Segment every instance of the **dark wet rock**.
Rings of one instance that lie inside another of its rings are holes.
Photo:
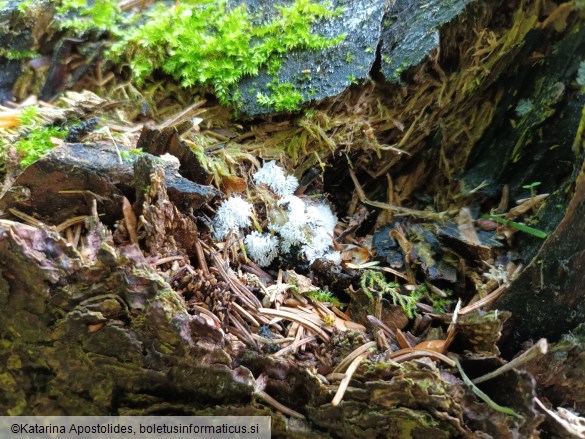
[[[448,4],[439,0],[398,0],[389,6],[386,1],[363,2],[352,0],[334,0],[332,8],[343,8],[344,12],[340,16],[324,21],[315,27],[314,31],[329,38],[345,34],[345,39],[333,47],[317,51],[292,51],[284,55],[284,60],[277,75],[268,74],[265,69],[257,76],[244,78],[233,92],[239,94],[238,107],[245,115],[256,116],[273,113],[275,109],[257,104],[257,92],[270,96],[270,84],[275,80],[279,83],[290,83],[303,96],[303,103],[320,101],[338,95],[353,84],[369,79],[380,45],[381,51],[381,71],[388,82],[400,82],[402,72],[421,63],[433,50],[439,47],[441,27],[460,15],[473,0],[456,0]],[[253,10],[258,2],[254,0],[245,1]]]
[[[396,240],[392,238],[390,234],[394,227],[385,227],[375,232],[372,238],[372,243],[376,251],[377,257],[387,257],[391,251],[399,248]]]
[[[292,51],[284,55],[284,59],[279,72],[275,75],[268,74],[265,68],[258,76],[245,78],[238,84],[237,91],[242,95],[238,105],[243,113],[252,116],[274,113],[274,109],[257,104],[257,92],[268,96],[272,94],[268,86],[276,79],[280,83],[292,83],[301,94],[304,102],[315,102],[340,94],[354,82],[367,79],[376,58],[376,50],[379,43],[382,21],[386,0],[375,0],[368,2],[353,0],[333,0],[332,9],[343,8],[343,14],[321,22],[314,28],[315,32],[331,39],[346,34],[344,40],[336,46],[318,51]],[[258,9],[258,0],[243,1],[252,9]]]
[[[383,22],[381,53],[381,71],[388,82],[399,82],[404,71],[421,63],[433,50],[438,48],[440,44],[440,28],[462,13],[467,5],[476,0],[456,0],[448,2],[441,0],[396,0],[385,14]]]
[[[64,143],[24,170],[16,180],[13,186],[0,200],[0,210],[6,211],[13,208],[52,224],[58,224],[75,216],[90,214],[91,200],[96,199],[101,217],[105,223],[110,224],[121,217],[122,198],[134,199],[134,190],[135,184],[133,166],[130,160],[120,160],[115,145],[107,143],[84,144],[78,143]],[[178,206],[196,209],[205,203],[219,196],[220,192],[209,186],[203,186],[185,179],[169,167],[166,177],[169,196]]]
[[[120,217],[120,208],[124,191],[130,193],[133,182],[132,164],[128,162],[120,162],[114,145],[103,143],[90,144],[72,143],[57,147],[23,171],[14,183],[13,188],[26,188],[28,197],[16,197],[13,190],[9,190],[0,201],[0,210],[16,209],[50,223],[58,224],[75,216],[90,214],[91,199],[98,199],[98,210],[104,214],[104,222],[109,223]]]

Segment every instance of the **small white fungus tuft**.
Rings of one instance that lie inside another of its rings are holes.
[[[234,232],[251,225],[252,205],[238,196],[234,196],[223,202],[217,211],[214,222],[214,235],[217,240],[221,240],[227,236],[230,232]]]
[[[249,256],[253,260],[260,266],[265,267],[269,265],[278,255],[278,238],[269,234],[262,234],[255,231],[245,237],[244,242]]]
[[[266,163],[257,172],[253,174],[253,178],[256,184],[264,184],[270,188],[274,193],[281,197],[292,195],[298,186],[298,180],[293,176],[287,176],[282,168],[277,165],[275,161],[264,162]]]
[[[267,211],[269,221],[268,228],[273,234],[253,232],[245,237],[244,241],[249,257],[261,266],[268,266],[278,255],[278,250],[285,253],[296,251],[310,263],[319,258],[326,258],[338,264],[342,261],[339,252],[334,251],[332,241],[337,219],[328,204],[303,199],[293,195],[299,183],[296,178],[285,174],[283,169],[277,165],[275,161],[269,161],[252,176],[257,184],[266,184],[280,199]],[[252,205],[239,197],[235,196],[223,202],[217,212],[214,222],[214,232],[216,240],[222,240],[231,232],[236,232],[251,225]]]

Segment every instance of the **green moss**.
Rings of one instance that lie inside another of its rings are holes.
[[[120,155],[124,161],[134,162],[139,156],[145,154],[142,148],[133,148],[131,149],[127,149],[120,151]]]
[[[196,1],[178,3],[173,7],[163,4],[157,4],[147,13],[143,24],[120,33],[120,29],[126,21],[119,12],[115,0],[100,0],[93,3],[93,13],[88,8],[88,0],[65,0],[59,11],[64,14],[75,11],[79,17],[66,22],[71,29],[83,31],[86,27],[84,19],[92,19],[95,27],[106,27],[118,39],[107,55],[117,61],[130,67],[134,80],[140,85],[156,70],[160,69],[172,76],[185,87],[197,86],[211,89],[224,104],[229,103],[232,89],[244,75],[257,75],[263,66],[272,74],[277,73],[282,62],[282,55],[292,50],[305,49],[317,50],[338,44],[345,36],[330,39],[313,33],[312,26],[318,21],[335,16],[342,11],[332,9],[329,3],[317,3],[310,0],[297,0],[288,6],[275,6],[272,20],[254,26],[255,19],[244,6],[229,8],[226,0],[214,2]],[[291,95],[288,91],[284,96],[276,96],[273,101],[286,109],[294,107],[294,102],[299,100],[300,94]]]
[[[338,308],[342,308],[341,304],[338,299],[334,296],[332,292],[328,291],[318,290],[308,291],[304,294],[310,298],[317,301],[331,303]]]
[[[22,127],[30,127],[35,125],[39,120],[39,114],[38,107],[30,105],[26,107],[21,110],[19,117]]]
[[[25,59],[34,58],[39,56],[38,52],[31,50],[8,50],[0,47],[0,57],[3,57],[9,60],[20,60]]]
[[[117,0],[96,0],[92,1],[82,0],[62,0],[60,5],[57,9],[57,13],[63,15],[60,24],[62,28],[75,30],[78,33],[83,33],[91,29],[97,29],[111,32],[114,35],[122,35],[122,25],[129,21],[126,17],[122,15]],[[75,18],[66,18],[70,16]]]
[[[34,129],[24,138],[18,140],[14,145],[22,158],[20,163],[23,168],[31,164],[37,160],[49,150],[53,148],[53,144],[51,138],[63,139],[67,135],[67,131],[56,127],[45,127]]]
[[[256,97],[259,104],[267,107],[276,111],[295,111],[300,109],[300,105],[303,100],[301,93],[297,90],[293,84],[287,82],[283,83],[279,83],[276,81],[268,85],[268,89],[273,93],[270,95],[266,95],[259,92],[257,93]]]
[[[411,293],[410,295],[404,295],[400,293],[400,287],[398,283],[386,281],[385,277],[382,273],[371,270],[365,270],[360,279],[360,285],[361,289],[369,298],[373,300],[373,294],[378,294],[384,296],[389,296],[392,300],[394,305],[400,305],[408,317],[412,319],[417,315],[417,303],[421,297],[416,291]]]
[[[357,78],[353,74],[349,74],[347,78],[350,83],[353,84],[357,84],[358,82]]]

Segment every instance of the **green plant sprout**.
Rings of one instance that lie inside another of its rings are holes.
[[[523,185],[522,188],[531,190],[530,191],[531,199],[533,201],[536,195],[536,190],[534,189],[542,183],[540,182],[534,182],[532,183],[527,185]],[[535,206],[533,204],[532,208],[534,214],[535,212]]]
[[[533,183],[525,185],[522,186],[523,189],[529,189],[530,191],[531,196],[532,200],[535,196],[536,194],[535,188],[541,184],[541,182],[533,182]]]
[[[349,74],[347,78],[350,83],[353,84],[357,84],[358,82],[357,78],[353,74]]]
[[[8,50],[0,47],[0,57],[3,57],[9,60],[20,60],[38,57],[39,53],[35,51],[31,50]]]
[[[24,107],[20,112],[19,117],[20,122],[23,127],[31,127],[35,125],[39,120],[39,111],[37,107],[33,105]]]
[[[437,313],[445,313],[452,304],[452,300],[449,299],[429,291],[427,285],[423,284],[418,287],[411,295],[411,296],[416,298],[418,302],[419,301],[426,299]],[[453,293],[449,289],[444,292],[449,296]]]

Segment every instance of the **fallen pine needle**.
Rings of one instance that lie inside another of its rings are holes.
[[[276,317],[281,317],[293,321],[314,332],[324,341],[327,342],[329,341],[329,336],[317,325],[308,319],[303,316],[294,313],[289,311],[277,310],[266,308],[259,308],[258,311],[263,314]]]
[[[316,340],[316,336],[310,336],[294,342],[290,345],[286,347],[281,349],[277,352],[273,354],[274,357],[283,356],[306,344],[315,340]]]
[[[523,353],[508,363],[493,371],[473,380],[475,385],[496,377],[525,363],[546,354],[548,350],[548,344],[545,338],[541,339]]]
[[[430,357],[441,360],[453,368],[456,365],[455,362],[443,354],[432,350],[421,348],[406,348],[395,352],[391,354],[388,358],[393,360],[398,363],[421,357]]]
[[[234,301],[233,303],[232,301],[232,306],[244,317],[254,325],[259,327],[260,326],[261,326],[259,322],[248,312],[241,306]]]
[[[200,313],[204,314],[209,317],[217,323],[221,328],[222,323],[217,316],[207,309],[198,305],[194,304],[190,305],[194,310],[199,312]]]
[[[346,356],[333,370],[332,373],[338,373],[343,371],[349,364],[353,362],[355,358],[366,352],[371,348],[377,347],[377,343],[375,341],[371,341],[359,347]]]
[[[285,406],[281,403],[265,392],[268,377],[263,373],[256,378],[255,383],[254,393],[263,400],[267,403],[283,413],[296,418],[304,419],[303,415]]]
[[[340,382],[338,389],[331,403],[333,407],[340,404],[346,391],[350,381],[357,368],[362,361],[367,358],[369,352],[363,352],[353,360],[347,369],[345,378]],[[375,342],[370,342],[374,343],[375,346]]]
[[[256,393],[260,398],[273,407],[283,413],[293,417],[301,419],[305,419],[305,417],[301,414],[285,406],[269,395],[263,391],[257,391]]]

